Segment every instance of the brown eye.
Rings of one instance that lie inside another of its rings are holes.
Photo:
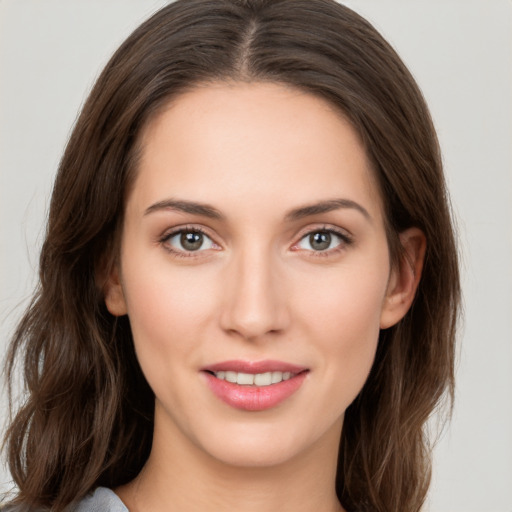
[[[184,250],[189,251],[196,251],[200,249],[203,244],[204,238],[203,234],[199,232],[183,232],[180,236],[180,243]]]
[[[326,252],[347,246],[351,244],[352,240],[350,236],[330,229],[319,229],[308,233],[302,237],[295,247],[298,249],[314,252]]]
[[[174,251],[183,253],[204,251],[205,250],[214,248],[215,245],[209,236],[198,230],[192,230],[183,230],[177,231],[167,236],[163,241],[168,247]]]
[[[331,233],[324,231],[312,233],[309,236],[309,243],[312,249],[316,251],[322,251],[326,250],[330,247],[332,239]]]

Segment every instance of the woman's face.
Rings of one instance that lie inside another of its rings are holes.
[[[167,441],[181,439],[181,445],[232,465],[276,465],[320,446],[336,449],[345,411],[361,389],[372,366],[380,328],[396,322],[389,306],[395,279],[391,270],[380,197],[362,144],[350,124],[321,99],[281,84],[206,84],[176,98],[144,131],[138,174],[126,205],[120,264],[107,285],[106,302],[113,315],[128,314],[140,365],[156,397],[155,440],[164,446]]]

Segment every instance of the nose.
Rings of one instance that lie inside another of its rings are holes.
[[[289,319],[286,291],[283,286],[283,280],[277,263],[273,260],[272,256],[260,248],[247,251],[238,257],[234,257],[226,272],[226,276],[222,293],[224,297],[220,321],[222,329],[232,334],[236,334],[245,339],[253,341],[264,338],[269,335],[281,333],[288,327]]]

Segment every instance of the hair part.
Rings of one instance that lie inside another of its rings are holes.
[[[128,318],[109,315],[103,300],[103,278],[117,256],[125,202],[136,175],[142,129],[170,100],[200,84],[221,81],[267,81],[285,84],[320,97],[340,110],[358,132],[370,159],[381,194],[392,261],[402,258],[398,234],[412,225],[422,229],[428,242],[423,274],[412,308],[399,324],[381,332],[375,362],[363,390],[346,412],[340,447],[337,478],[337,494],[344,508],[365,511],[420,511],[430,480],[430,446],[424,430],[425,422],[444,397],[453,398],[454,345],[460,293],[456,247],[438,143],[428,109],[415,82],[395,52],[366,20],[333,0],[180,0],[163,8],[133,32],[113,56],[98,79],[78,119],[61,160],[52,196],[46,236],[40,259],[40,285],[11,342],[5,373],[12,382],[17,359],[23,365],[27,397],[10,424],[5,438],[11,472],[20,492],[14,501],[61,511],[99,485],[117,487],[136,477],[149,455],[152,441],[154,396],[137,363]]]

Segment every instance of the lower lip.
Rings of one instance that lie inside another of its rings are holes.
[[[308,372],[304,371],[287,380],[267,386],[259,386],[240,385],[217,378],[208,372],[204,372],[209,386],[213,393],[219,398],[227,404],[237,409],[248,411],[262,411],[275,407],[284,401],[292,395],[299,389],[303,382],[307,373]]]

